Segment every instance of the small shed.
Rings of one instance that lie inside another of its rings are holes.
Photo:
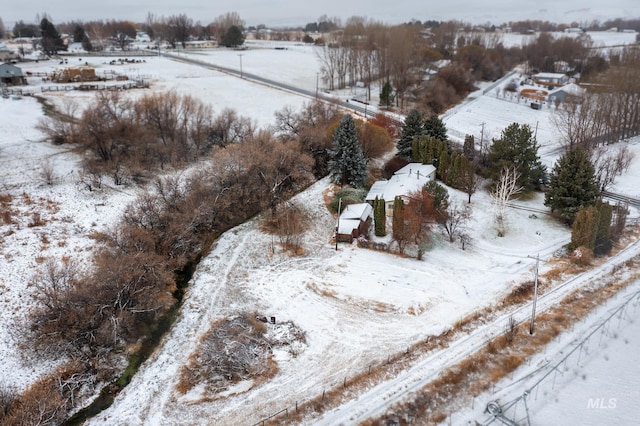
[[[338,224],[337,238],[338,242],[346,242],[351,243],[355,237],[356,238],[367,233],[372,221],[373,210],[370,204],[366,203],[359,203],[355,204],[351,204],[346,206],[339,217]]]
[[[3,63],[5,64],[0,64],[0,81],[7,85],[26,85],[26,80],[22,72],[21,68],[11,64]]]

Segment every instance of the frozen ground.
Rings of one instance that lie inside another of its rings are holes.
[[[203,260],[189,288],[179,320],[153,356],[143,366],[112,407],[94,419],[91,424],[224,424],[251,423],[297,401],[316,396],[327,388],[431,334],[438,334],[458,319],[509,291],[514,282],[532,278],[533,261],[526,256],[539,254],[546,259],[569,239],[569,231],[544,215],[518,210],[508,211],[508,235],[498,239],[492,226],[490,201],[482,190],[472,197],[473,218],[468,231],[473,238],[466,251],[435,234],[433,247],[422,262],[340,244],[338,252],[329,242],[334,219],[322,205],[322,194],[329,186],[324,180],[297,197],[313,217],[303,256],[292,258],[278,250],[271,255],[272,238],[260,232],[254,220],[222,235],[210,256]],[[64,149],[41,142],[42,136],[34,127],[43,112],[36,100],[26,97],[20,100],[0,99],[0,184],[4,194],[13,196],[14,223],[0,225],[0,360],[0,378],[22,389],[51,366],[30,363],[19,355],[13,331],[31,304],[30,276],[44,257],[86,259],[92,250],[91,233],[111,227],[135,192],[133,188],[108,187],[101,192],[87,192],[77,183],[78,157]],[[232,312],[249,310],[295,322],[307,335],[307,347],[297,355],[278,353],[279,372],[272,380],[248,391],[249,383],[225,400],[200,401],[205,395],[192,392],[185,397],[176,392],[177,375],[211,321]],[[152,77],[152,92],[171,89],[210,101],[217,113],[228,106],[266,126],[273,122],[273,112],[287,105],[298,108],[305,98],[209,70],[160,58],[147,58],[145,63],[119,66],[118,70]],[[533,111],[527,106],[484,95],[466,103],[444,117],[452,132],[478,134],[481,123],[485,123],[486,137],[495,136],[512,121],[536,124],[544,149],[558,143],[549,121],[550,110]],[[288,70],[297,68],[303,75],[296,84],[313,89],[319,64],[306,46],[291,45],[287,50],[244,51],[242,61],[248,71],[274,79],[295,80]],[[75,98],[81,107],[92,101],[91,93],[75,92],[45,95],[60,106],[66,98]],[[621,191],[637,191],[638,173],[634,167],[616,186]],[[43,183],[40,172],[47,160],[55,166],[57,180],[52,187]],[[220,54],[221,66],[240,60],[236,51]],[[30,227],[34,212],[40,212],[47,225]],[[57,62],[33,64],[34,70],[57,67]],[[523,204],[542,209],[541,195]],[[112,68],[104,59],[94,58],[98,67]],[[466,195],[451,190],[453,199],[465,199]],[[131,91],[126,96],[140,96],[144,91]],[[219,51],[205,53],[214,59]],[[638,142],[629,146],[637,151]],[[257,65],[266,60],[270,66]]]
[[[640,410],[637,404],[640,375],[637,367],[640,357],[638,350],[640,327],[640,281],[636,281],[575,326],[571,333],[565,333],[550,343],[543,352],[533,357],[510,376],[496,384],[493,391],[478,395],[471,405],[451,415],[453,424],[464,424],[475,419],[489,425],[492,418],[484,410],[489,402],[494,401],[502,405],[506,417],[511,420],[519,420],[523,425],[527,414],[524,399],[520,399],[525,391],[530,392],[526,400],[531,425],[563,424],[596,425],[636,425]],[[492,424],[502,424],[496,420]]]

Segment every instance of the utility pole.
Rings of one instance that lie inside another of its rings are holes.
[[[484,130],[486,122],[482,122],[481,125],[481,130],[480,149],[480,156],[482,161],[484,162],[483,143]]]
[[[335,235],[335,249],[337,252],[338,248],[338,240],[339,224],[339,220],[341,213],[341,198],[339,198],[338,215],[336,224]]]
[[[319,72],[316,72],[316,99],[318,99],[319,91]]]
[[[238,54],[240,62],[240,76],[241,80],[243,78],[242,63],[242,58],[243,54]]]
[[[539,262],[540,258],[538,253],[535,258],[536,259],[535,272],[534,270],[535,275],[534,284],[534,294],[532,306],[532,313],[530,325],[530,332],[531,336],[534,332],[535,317],[537,297],[538,281],[538,272]],[[531,255],[527,257],[533,258]]]

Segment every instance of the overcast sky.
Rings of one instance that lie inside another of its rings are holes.
[[[512,20],[537,19],[559,22],[583,22],[595,19],[602,21],[613,18],[640,18],[640,0],[474,0],[426,0],[326,0],[305,2],[301,0],[245,0],[221,1],[187,0],[176,1],[160,0],[139,0],[131,4],[130,0],[93,0],[71,1],[30,0],[14,2],[7,8],[0,9],[0,17],[10,29],[17,19],[33,24],[37,14],[47,13],[55,23],[72,20],[125,19],[143,23],[149,11],[158,16],[168,16],[182,13],[206,25],[216,17],[231,11],[237,12],[247,25],[265,24],[270,27],[287,26],[303,26],[307,23],[317,21],[320,16],[338,17],[343,21],[350,16],[362,16],[392,24],[416,20],[447,20],[454,19],[475,23],[487,23],[498,24]]]

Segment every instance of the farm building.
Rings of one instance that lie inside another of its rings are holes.
[[[534,83],[545,86],[563,86],[569,82],[569,78],[566,74],[558,73],[539,73],[532,76]]]
[[[373,210],[370,204],[366,203],[360,203],[356,204],[351,204],[346,206],[339,217],[338,223],[337,238],[338,242],[346,242],[351,243],[353,239],[367,233],[372,220],[372,216]]]
[[[549,102],[564,102],[572,98],[579,98],[584,94],[585,90],[573,82],[564,86],[555,89],[549,92],[548,97]]]
[[[385,200],[385,207],[387,216],[392,216],[393,212],[393,204],[395,197],[399,196],[407,201],[408,194],[418,191],[427,183],[435,179],[436,168],[432,165],[417,163],[410,163],[405,166],[394,173],[394,174],[389,180],[377,181],[372,185],[366,197],[366,202],[372,205],[376,197]]]
[[[7,85],[23,85],[27,83],[20,68],[11,64],[8,64],[0,64],[0,82]]]

